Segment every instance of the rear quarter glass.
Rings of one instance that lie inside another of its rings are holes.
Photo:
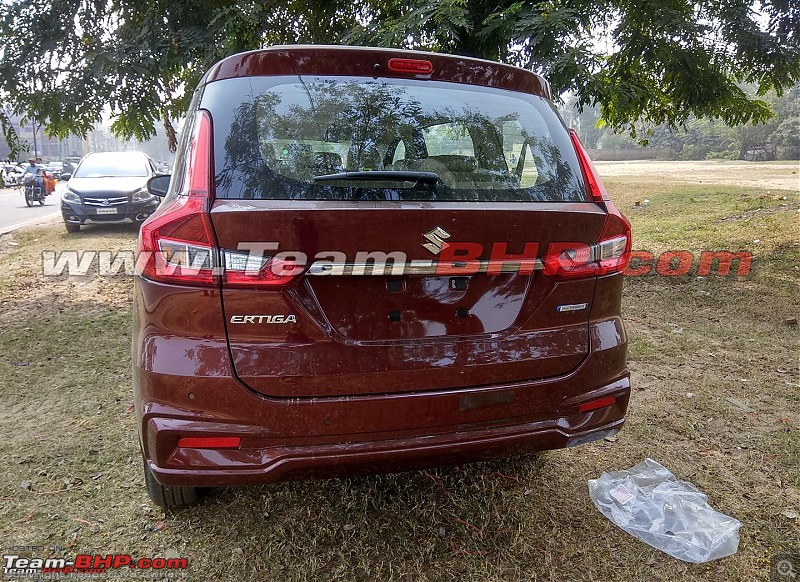
[[[487,202],[583,202],[588,201],[577,158],[566,128],[550,102],[543,97],[516,91],[439,81],[341,76],[298,75],[231,78],[209,83],[204,88],[200,106],[211,113],[214,125],[214,149],[217,198],[267,200],[323,200]],[[440,177],[435,186],[427,187],[412,180],[345,178],[322,182],[314,178],[343,172],[433,172]]]

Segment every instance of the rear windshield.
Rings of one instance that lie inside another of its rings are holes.
[[[232,79],[207,85],[201,106],[210,110],[214,121],[216,193],[219,198],[318,200],[423,200],[496,202],[587,201],[577,160],[566,129],[551,104],[540,96],[454,83],[354,77],[293,76]]]

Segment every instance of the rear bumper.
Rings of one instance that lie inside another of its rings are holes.
[[[217,450],[176,448],[177,439],[188,435],[222,434],[219,425],[214,427],[202,422],[167,419],[151,419],[147,429],[158,449],[172,449],[161,466],[152,458],[148,459],[149,466],[158,481],[165,485],[220,486],[249,484],[313,478],[394,472],[484,460],[517,454],[575,446],[613,435],[623,426],[629,387],[626,379],[617,384],[612,392],[618,395],[617,405],[577,416],[478,430],[465,430],[451,433],[384,440],[361,440],[345,443],[312,445],[266,444],[266,440],[253,435],[253,427],[228,425],[223,432],[227,436],[241,435],[243,444],[237,449]]]
[[[152,375],[136,368],[135,393],[142,452],[157,480],[164,485],[222,486],[368,473],[392,472],[490,459],[525,452],[563,448],[597,440],[615,433],[623,424],[630,394],[629,372],[623,368],[612,381],[589,385],[585,382],[608,372],[606,353],[591,354],[582,366],[567,376],[554,379],[426,393],[327,399],[270,399],[253,393],[231,378],[205,378],[203,382],[175,376]],[[241,445],[234,449],[203,449],[178,447],[183,437],[240,437]],[[581,413],[580,404],[614,396],[613,405]],[[610,350],[624,354],[624,343]],[[187,406],[175,405],[182,399]]]

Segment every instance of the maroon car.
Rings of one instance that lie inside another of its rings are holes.
[[[582,145],[553,108],[548,82],[530,71],[477,59],[409,51],[353,47],[283,46],[228,57],[209,70],[194,94],[172,176],[151,178],[149,189],[164,200],[141,228],[135,292],[133,353],[136,411],[148,491],[157,505],[180,506],[197,500],[198,488],[445,465],[590,442],[617,432],[623,423],[630,392],[626,336],[620,312],[623,272],[630,256],[631,227],[609,199]]]

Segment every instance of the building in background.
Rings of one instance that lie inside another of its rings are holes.
[[[17,161],[24,161],[33,156],[41,157],[45,162],[56,161],[76,160],[91,152],[120,151],[140,151],[146,153],[162,168],[171,168],[175,155],[169,151],[167,138],[163,127],[157,126],[155,135],[152,139],[142,142],[135,139],[122,140],[113,135],[110,128],[110,123],[96,124],[84,139],[77,135],[71,135],[64,139],[46,136],[41,121],[24,115],[13,115],[6,108],[6,113],[25,150],[17,154]],[[7,160],[11,149],[0,134],[0,160]],[[177,125],[179,131],[183,123],[180,119]]]
[[[27,146],[27,151],[20,152],[17,156],[21,161],[31,156],[41,157],[46,161],[59,161],[71,157],[82,157],[86,152],[86,145],[79,135],[71,135],[65,139],[60,139],[46,135],[41,122],[34,118],[28,118],[24,115],[7,114],[13,127],[24,146]],[[0,159],[5,159],[9,156],[10,148],[0,135]]]
[[[143,149],[136,140],[120,140],[113,135],[107,125],[98,124],[87,134],[86,139],[74,134],[62,139],[46,135],[42,123],[37,119],[23,115],[7,114],[14,129],[27,151],[23,151],[18,154],[18,159],[23,161],[29,157],[41,157],[45,162],[52,161],[63,161],[67,159],[81,158],[89,152],[139,150]],[[11,149],[0,135],[0,159],[7,159]]]

